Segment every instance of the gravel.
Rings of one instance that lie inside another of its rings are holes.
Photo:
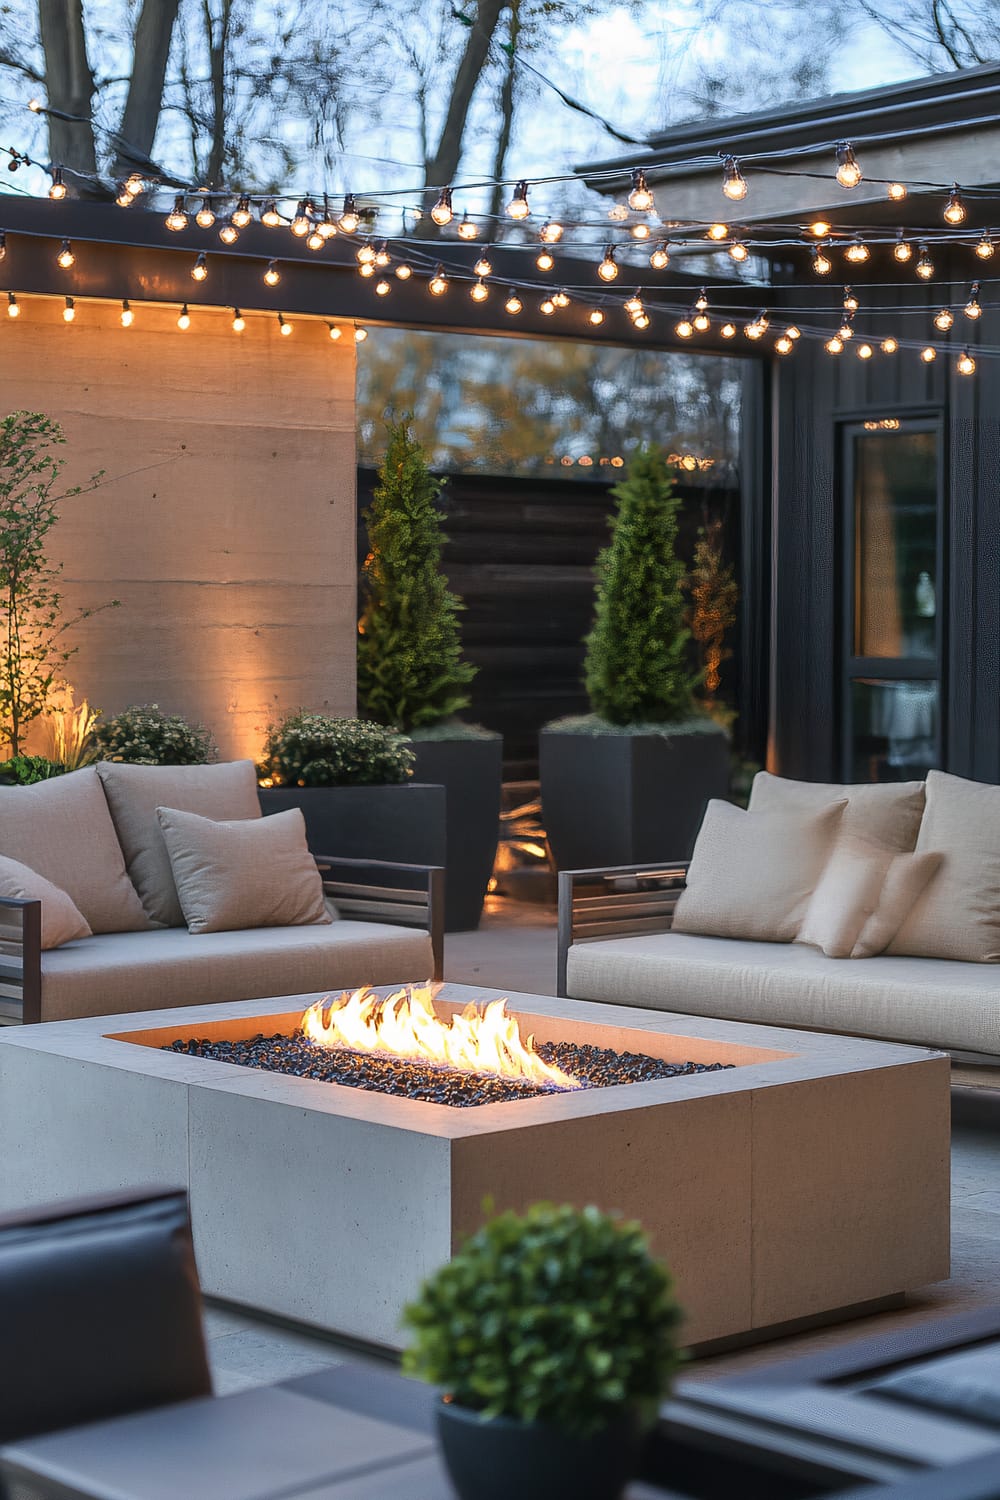
[[[562,1091],[555,1087],[511,1080],[491,1074],[469,1072],[345,1048],[330,1048],[312,1043],[299,1031],[292,1035],[259,1035],[244,1041],[177,1040],[162,1049],[183,1054],[446,1105],[464,1107],[529,1098]],[[668,1063],[646,1055],[562,1042],[536,1044],[536,1052],[546,1063],[554,1064],[589,1088],[644,1082],[719,1070],[733,1065],[716,1063]]]

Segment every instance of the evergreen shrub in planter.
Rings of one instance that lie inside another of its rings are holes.
[[[616,503],[611,542],[598,559],[594,625],[587,639],[585,678],[592,714],[547,725],[540,735],[540,771],[544,821],[555,863],[562,869],[638,863],[686,857],[690,852],[708,799],[727,795],[730,748],[726,732],[697,702],[698,675],[689,668],[688,602],[684,593],[685,564],[676,555],[678,500],[664,454],[650,447],[633,458],[627,477],[612,490]]]
[[[652,1423],[678,1361],[676,1332],[681,1316],[666,1269],[653,1258],[638,1224],[620,1222],[595,1209],[536,1204],[522,1216],[504,1212],[469,1238],[449,1263],[427,1280],[403,1316],[414,1337],[404,1356],[404,1371],[442,1387],[445,1398],[438,1410],[439,1435],[451,1477],[462,1500],[541,1500],[566,1493],[576,1500],[615,1500],[637,1469],[643,1433]]]
[[[450,589],[441,568],[442,534],[438,502],[442,486],[429,472],[423,450],[403,421],[389,425],[388,445],[366,521],[370,548],[364,571],[365,606],[358,630],[358,700],[360,712],[409,736],[418,781],[444,785],[447,794],[445,926],[450,931],[476,927],[495,858],[498,837],[502,767],[502,738],[491,731],[462,723],[456,716],[469,704],[469,687],[477,669],[463,659],[458,617],[463,605]]]

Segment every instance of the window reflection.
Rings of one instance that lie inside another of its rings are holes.
[[[931,680],[900,680],[858,679],[851,684],[853,737],[851,780],[878,781],[922,779],[938,760],[939,684]]]
[[[928,430],[858,435],[855,440],[855,654],[864,657],[934,659],[937,651],[937,602],[934,580],[937,573],[937,483],[936,434]]]

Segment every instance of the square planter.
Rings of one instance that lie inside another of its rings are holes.
[[[499,734],[488,737],[457,737],[453,739],[411,740],[409,745],[416,757],[414,775],[422,782],[442,784],[446,791],[446,828],[445,931],[459,931],[477,928],[494,864],[499,834],[502,775],[503,740]]]
[[[674,734],[581,734],[548,727],[540,733],[540,770],[543,819],[555,863],[559,869],[581,869],[689,858],[708,800],[727,796],[730,770],[729,738],[722,729]]]
[[[382,859],[407,863],[445,865],[446,852],[446,796],[444,786],[409,783],[394,785],[330,787],[283,787],[258,790],[264,816],[298,807],[303,813],[310,850],[315,854],[357,858]]]

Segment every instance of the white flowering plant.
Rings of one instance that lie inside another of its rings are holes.
[[[410,778],[415,758],[399,734],[377,723],[351,718],[340,718],[298,710],[268,729],[258,773],[263,785],[308,787],[399,784]]]
[[[204,726],[190,723],[180,716],[166,713],[156,704],[130,706],[117,715],[97,725],[94,736],[101,759],[140,765],[204,765],[217,757],[217,750],[210,733]]]

